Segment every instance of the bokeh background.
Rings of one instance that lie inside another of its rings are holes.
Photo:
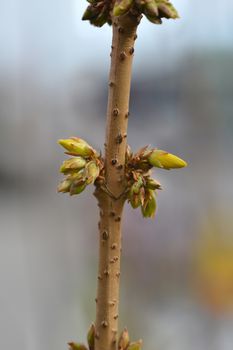
[[[232,19],[233,3],[229,0],[174,1],[182,18],[177,21],[165,21],[163,26],[155,26],[143,19],[139,29],[134,61],[129,128],[129,142],[134,150],[148,143],[181,156],[189,162],[189,167],[180,171],[156,171],[156,176],[165,189],[158,194],[158,211],[155,220],[142,219],[140,211],[133,211],[127,204],[124,219],[120,324],[122,328],[127,325],[133,339],[142,337],[146,350],[229,350],[233,348],[233,155],[233,23]],[[98,212],[91,188],[77,198],[56,194],[56,186],[61,178],[58,171],[64,153],[55,140],[73,135],[83,137],[100,150],[103,146],[111,32],[108,26],[97,29],[80,20],[86,4],[85,0],[1,0],[0,23],[0,271],[0,348],[23,350],[64,350],[68,340],[84,341],[87,329],[95,317],[95,305],[97,261],[97,228]]]

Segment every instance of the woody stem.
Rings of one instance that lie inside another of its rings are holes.
[[[107,116],[105,151],[105,187],[109,191],[104,191],[99,187],[96,188],[95,195],[97,197],[100,209],[99,235],[99,254],[98,283],[96,303],[96,327],[95,350],[116,350],[116,342],[118,330],[118,318],[120,275],[121,239],[121,231],[122,215],[125,199],[124,191],[126,187],[125,168],[125,156],[127,144],[127,131],[129,111],[129,103],[132,65],[136,32],[140,19],[134,15],[127,14],[114,20],[111,59],[111,65],[109,79],[109,86]]]

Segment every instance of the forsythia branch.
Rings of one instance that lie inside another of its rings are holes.
[[[96,307],[96,322],[90,326],[87,337],[87,346],[81,343],[68,343],[70,350],[140,350],[143,341],[131,342],[126,328],[118,338],[118,333],[121,241],[121,226],[123,209],[126,201],[135,209],[140,207],[143,217],[154,218],[157,205],[156,199],[157,191],[162,189],[161,184],[152,177],[152,170],[156,168],[168,170],[181,168],[187,166],[186,162],[177,156],[162,150],[146,146],[133,153],[127,143],[127,133],[132,64],[134,53],[134,44],[137,37],[136,31],[142,17],[144,16],[152,23],[161,24],[163,18],[170,19],[175,19],[179,17],[178,13],[169,0],[87,0],[89,4],[82,19],[87,20],[94,25],[100,27],[107,23],[112,26],[113,33],[110,71],[106,130],[105,151],[104,157],[83,139],[75,137],[59,140],[58,143],[66,150],[65,154],[70,157],[61,164],[60,171],[65,177],[58,186],[58,192],[67,193],[71,195],[80,195],[88,185],[95,185],[95,193],[100,211],[99,230],[99,256]]]

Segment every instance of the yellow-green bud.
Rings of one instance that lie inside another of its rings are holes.
[[[58,143],[68,151],[67,153],[72,155],[85,157],[89,157],[93,155],[95,153],[92,147],[85,141],[79,138],[71,137],[73,138],[66,139],[62,139],[58,140]]]
[[[90,327],[90,328],[87,335],[87,340],[89,348],[89,350],[94,350],[95,333],[95,326],[93,323]]]
[[[86,163],[86,160],[84,158],[80,157],[75,157],[64,161],[61,167],[60,168],[60,172],[65,174],[68,173],[79,170],[85,167]]]
[[[130,203],[133,209],[134,209],[138,208],[141,204],[140,195],[138,194],[132,194],[131,196],[130,194],[129,201]]]
[[[69,343],[68,343],[70,350],[87,350],[87,348],[84,344],[71,342]]]
[[[96,163],[94,161],[90,161],[90,162],[86,164],[85,170],[86,182],[88,184],[92,184],[94,183],[96,179],[99,175],[100,170]]]
[[[156,149],[152,151],[148,158],[148,161],[152,166],[165,169],[167,170],[185,167],[187,166],[187,163],[185,161],[178,157],[165,151]]]
[[[111,1],[105,0],[88,0],[88,1],[91,5],[88,6],[82,18],[82,20],[89,20],[91,24],[100,27],[104,25],[107,21],[110,25],[111,23],[111,18],[110,13],[111,5]]]
[[[136,191],[136,194],[133,190],[132,192],[132,186],[129,194],[129,201],[131,205],[134,209],[138,208],[141,205],[143,205],[145,198],[145,190],[143,186],[139,188],[140,189]]]
[[[144,192],[143,183],[143,179],[140,175],[138,179],[136,182],[134,182],[130,189],[129,194],[129,201],[131,205],[135,210],[137,208],[143,203],[144,199]]]
[[[152,218],[155,216],[156,208],[156,201],[155,197],[154,192],[153,190],[150,190],[146,192],[146,195],[144,203],[141,208],[143,216],[144,217]]]
[[[68,173],[67,179],[71,179],[72,181],[73,183],[75,180],[76,184],[80,184],[84,182],[85,182],[85,169],[80,169],[79,171],[70,173],[69,175]]]
[[[119,338],[118,347],[119,350],[126,350],[130,342],[129,334],[127,329],[125,328],[122,332]]]
[[[161,0],[163,1],[159,1],[158,5],[159,11],[159,15],[160,17],[164,17],[168,19],[170,18],[174,19],[179,18],[179,15],[177,11],[173,5],[168,1],[166,0]]]
[[[150,16],[154,17],[158,17],[159,13],[158,8],[158,6],[155,0],[145,0],[145,7],[144,12]]]
[[[161,18],[165,18],[169,19],[170,18],[175,19],[179,17],[178,13],[174,6],[171,4],[169,0],[135,0],[138,8],[140,10],[144,13],[148,20],[156,24],[161,24],[162,22]]]
[[[162,24],[162,21],[160,17],[152,16],[148,15],[150,14],[145,13],[146,16],[149,21],[155,24]]]
[[[86,9],[83,15],[82,20],[92,20],[92,19],[97,17],[99,13],[98,9],[90,5],[86,8]]]
[[[113,16],[119,16],[123,15],[128,12],[133,2],[133,0],[117,0],[115,3],[113,10]]]
[[[98,27],[101,27],[107,22],[108,18],[108,14],[109,16],[108,12],[103,10],[103,11],[100,12],[97,17],[90,20],[91,24],[92,24]]]
[[[77,195],[81,193],[85,190],[86,186],[86,183],[78,183],[74,181],[71,185],[70,189],[70,193],[71,197],[73,195]]]
[[[66,179],[61,182],[60,183],[57,188],[57,191],[60,192],[65,193],[70,191],[70,188],[72,183],[72,179],[68,179],[68,178]]]
[[[140,341],[130,343],[127,349],[128,350],[141,350],[142,346],[142,340],[138,340]]]
[[[135,181],[131,187],[130,192],[133,194],[139,194],[140,189],[143,185],[143,180],[141,176],[140,176],[136,182]]]
[[[147,178],[146,184],[146,188],[151,189],[151,190],[162,189],[161,186],[161,184],[154,179],[153,178],[149,178],[148,180]]]

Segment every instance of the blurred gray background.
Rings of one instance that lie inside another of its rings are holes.
[[[163,185],[164,190],[158,194],[158,211],[155,220],[142,219],[140,211],[133,211],[127,204],[124,219],[120,327],[127,326],[133,339],[143,338],[145,350],[231,350],[233,346],[233,190],[232,182],[233,166],[233,23],[232,19],[233,3],[229,0],[184,1],[173,0],[182,17],[177,21],[165,21],[163,26],[155,26],[144,19],[139,28],[134,61],[129,128],[129,142],[134,150],[148,143],[181,156],[189,162],[189,167],[180,171],[156,171],[155,176]],[[88,327],[95,317],[95,305],[97,261],[97,228],[98,212],[91,188],[76,198],[56,194],[56,187],[61,177],[57,171],[64,157],[62,150],[56,143],[57,139],[75,135],[84,138],[97,148],[102,149],[104,135],[111,29],[108,25],[99,30],[80,20],[87,3],[83,0],[2,0],[0,15],[0,221],[0,348],[23,350],[64,350],[68,341],[84,341]]]

